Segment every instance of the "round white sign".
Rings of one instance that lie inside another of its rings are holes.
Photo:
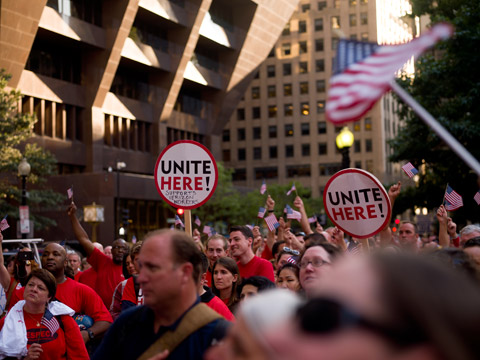
[[[351,168],[342,170],[333,175],[327,183],[324,191],[323,198],[325,210],[329,218],[339,229],[352,236],[358,238],[368,238],[378,233],[386,226],[390,219],[391,213],[391,204],[387,192],[377,178],[368,172],[360,169],[353,169]]]
[[[157,160],[155,168],[155,181],[158,192],[165,201],[176,208],[191,209],[199,207],[207,201],[213,194],[217,185],[218,177],[218,171],[214,158],[208,149],[201,144],[190,140],[181,140],[168,145],[162,152]]]

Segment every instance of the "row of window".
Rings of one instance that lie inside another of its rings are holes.
[[[309,94],[309,83],[307,80],[302,82],[298,83],[299,89],[299,94],[303,95],[304,94]],[[317,80],[315,84],[316,84],[316,93],[324,93],[326,90],[326,80]],[[260,86],[253,86],[251,89],[251,99],[260,99],[261,95]],[[292,96],[293,92],[293,88],[291,83],[283,84],[283,96]],[[267,98],[275,98],[277,93],[276,89],[276,85],[267,85]]]
[[[105,126],[104,135],[104,145],[129,150],[147,152],[151,152],[152,148],[152,139],[153,137],[152,124],[148,122],[137,120],[133,120],[116,116],[105,114],[104,122]]]
[[[288,56],[293,55],[292,49],[292,45],[289,41],[281,44],[281,48],[280,48],[282,56]],[[308,53],[308,41],[298,41],[298,55],[304,54]],[[322,52],[325,50],[324,39],[315,39],[314,44],[315,52]],[[331,38],[331,50],[336,51],[338,44],[339,39],[335,36]],[[362,32],[360,37],[361,41],[368,41],[368,32]],[[357,40],[357,35],[353,33],[350,37],[351,40]],[[268,77],[275,77],[274,73],[273,75]],[[284,75],[286,75],[285,72],[284,70]]]
[[[278,146],[270,146],[268,149],[268,159],[278,159]],[[323,143],[318,143],[318,155],[328,155],[328,148],[326,142],[321,142]],[[311,156],[311,148],[310,144],[301,144],[301,156]],[[253,147],[253,160],[262,160],[262,147]],[[287,158],[295,156],[294,145],[285,145],[285,157]],[[246,148],[238,148],[237,151],[237,160],[242,161],[246,160]],[[224,149],[222,155],[223,161],[227,162],[231,161],[231,149]],[[365,152],[372,152],[373,145],[371,139],[365,139]],[[354,140],[354,153],[361,153],[361,140]],[[334,149],[337,153],[339,152],[337,148]]]
[[[300,115],[304,116],[308,116],[310,113],[310,106],[309,102],[301,102],[299,110],[300,110]],[[277,118],[278,109],[277,105],[268,105],[268,118]],[[284,105],[284,116],[293,116],[294,111],[293,108],[293,104],[289,103]],[[252,119],[261,119],[261,107],[251,107],[252,113]],[[324,113],[325,109],[325,101],[320,99],[317,103],[317,113]],[[245,120],[245,109],[239,108],[237,111],[237,120]]]
[[[324,22],[323,18],[316,18],[313,22],[313,27],[315,32],[319,31],[323,31],[324,27]],[[340,29],[340,16],[331,16],[331,29]],[[298,33],[307,33],[307,20],[298,20]],[[349,23],[350,27],[357,26],[358,22],[357,21],[357,14],[349,14]],[[359,25],[368,25],[368,13],[364,12],[360,14],[360,20]],[[287,36],[285,35],[290,35],[291,32],[290,27],[291,23],[289,21],[285,26],[283,30],[282,35]]]
[[[350,7],[354,7],[358,4],[364,5],[368,4],[368,0],[348,0],[349,4]],[[317,4],[317,11],[321,11],[327,7],[327,1],[318,1]],[[305,13],[311,10],[311,6],[310,3],[306,3],[308,4],[302,4],[301,7],[301,13]],[[332,0],[332,4],[334,8],[340,8],[340,0]]]
[[[181,140],[192,140],[198,142],[202,144],[205,144],[205,136],[202,134],[194,133],[190,131],[168,127],[167,128],[167,144],[170,144],[176,141]]]

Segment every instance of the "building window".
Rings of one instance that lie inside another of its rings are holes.
[[[356,14],[350,14],[349,17],[349,25],[352,27],[357,25],[357,21]]]
[[[283,36],[290,35],[290,22],[287,22],[282,32],[282,34]]]
[[[232,175],[232,180],[235,181],[245,181],[246,179],[246,169],[235,169]]]
[[[309,135],[310,133],[310,124],[308,123],[301,123],[301,135],[304,136]]]
[[[305,116],[309,115],[310,111],[309,103],[308,102],[305,102],[301,103],[301,115]]]
[[[299,85],[300,90],[300,94],[308,94],[309,90],[309,86],[308,88],[309,83],[307,82],[300,82]]]
[[[317,113],[324,113],[325,111],[325,100],[321,100],[317,101]]]
[[[293,137],[294,134],[293,129],[293,124],[285,124],[285,137]]]
[[[316,83],[316,89],[317,93],[321,93],[325,92],[326,87],[325,80],[317,80]]]
[[[303,4],[302,7],[302,12],[304,13],[309,11],[310,9],[310,4]]]
[[[366,160],[365,165],[366,163],[366,169],[368,172],[373,173],[374,171],[374,165],[373,160]]]
[[[360,13],[360,25],[367,25],[368,23],[368,14],[366,13]]]
[[[349,3],[350,7],[355,7],[357,4],[357,0],[349,0]]]
[[[303,54],[308,52],[307,46],[307,42],[305,41],[300,41],[299,44],[299,54]]]
[[[320,52],[324,51],[324,39],[315,39],[315,50],[316,52]]]
[[[315,66],[316,72],[324,72],[325,70],[325,63],[324,59],[317,59],[315,62]]]
[[[222,151],[222,157],[223,161],[227,162],[231,160],[231,153],[229,149],[226,149]]]
[[[277,126],[275,125],[271,125],[273,126],[269,126],[268,130],[269,134],[269,138],[276,138],[277,136]]]
[[[365,118],[364,123],[364,127],[366,131],[371,131],[372,129],[372,122],[370,117],[366,117],[368,118]]]
[[[237,120],[242,121],[240,120],[245,120],[245,109],[241,108],[237,109]]]
[[[277,115],[277,106],[275,105],[272,105],[268,106],[268,117],[271,118],[275,118]]]
[[[238,157],[237,155],[239,161],[244,161],[246,158],[246,152],[245,148],[239,148],[237,153]]]
[[[357,40],[357,34],[351,34],[350,36],[350,40]]]
[[[306,33],[307,29],[307,25],[305,20],[300,20],[299,23],[298,32],[301,33]]]
[[[329,176],[333,175],[337,172],[341,170],[342,168],[341,164],[335,163],[330,163],[328,164],[319,164],[319,174],[322,176]]]
[[[256,160],[261,160],[262,154],[261,147],[254,147],[253,150],[253,159]]]
[[[360,121],[356,121],[354,124],[354,131],[357,132],[361,130]]]
[[[261,139],[261,127],[253,127],[253,139]]]
[[[227,142],[231,141],[230,140],[230,131],[229,129],[225,129],[224,131],[223,129],[222,137],[222,141]]]
[[[318,11],[321,11],[327,7],[327,1],[320,1],[317,3],[317,7]]]
[[[269,158],[272,159],[276,159],[278,155],[277,150],[277,146],[270,146],[269,149]]]
[[[314,27],[315,31],[323,31],[323,18],[318,18],[314,20]]]
[[[335,9],[336,7],[336,9],[340,8],[340,0],[334,0],[333,3]]]
[[[284,116],[293,116],[293,105],[291,104],[284,104]]]
[[[274,78],[276,73],[275,71],[275,67],[274,65],[271,65],[267,66],[267,77],[272,78],[273,76]]]
[[[290,63],[284,63],[283,66],[283,74],[284,76],[288,76],[291,75],[292,71],[292,68]]]
[[[361,41],[368,41],[369,39],[368,34],[367,32],[363,32],[362,34],[361,32]]]
[[[291,96],[292,94],[292,84],[288,83],[289,84],[284,84],[283,86],[283,90],[284,96]]]
[[[253,119],[257,119],[261,117],[261,114],[260,107],[253,107],[252,110],[252,117]]]
[[[300,177],[311,176],[311,174],[310,165],[291,165],[293,166],[288,166],[286,167],[287,177],[294,177],[298,176]]]
[[[363,4],[368,4],[368,0],[360,0],[360,2],[363,6]]]
[[[332,37],[331,42],[332,46],[332,50],[335,51],[337,50],[339,39],[336,37]]]
[[[372,140],[370,139],[366,139],[365,142],[365,151],[368,152],[372,152]]]
[[[274,85],[269,85],[267,89],[268,97],[271,98],[276,97],[276,86]]]
[[[303,74],[304,73],[308,73],[308,62],[300,62],[299,65],[299,73]]]
[[[361,161],[355,161],[354,164],[355,168],[359,169],[363,168],[361,166]]]
[[[241,128],[237,129],[237,140],[240,141],[245,140],[246,134],[245,130],[244,128]]]
[[[310,144],[302,144],[301,148],[302,154],[302,156],[310,156]]]
[[[252,99],[259,99],[260,97],[260,88],[258,87],[252,87],[251,90]]]
[[[326,134],[327,132],[327,125],[325,121],[322,121],[318,122],[318,127],[317,125],[318,130],[318,134]]]
[[[266,179],[277,178],[278,176],[278,169],[275,167],[262,167],[260,168],[254,168],[255,178],[257,180]]]
[[[282,55],[287,56],[291,55],[291,44],[289,43],[283,43],[281,48],[282,52]]]
[[[323,142],[318,144],[318,155],[327,155],[327,143]]]
[[[340,29],[340,16],[332,16],[331,19],[331,28],[334,29]]]
[[[356,153],[360,153],[361,151],[361,141],[359,140],[354,140],[354,152]]]
[[[292,145],[286,145],[285,148],[285,157],[293,157],[294,155],[294,146]]]

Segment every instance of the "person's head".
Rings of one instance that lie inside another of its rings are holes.
[[[229,300],[227,304],[229,306],[234,305],[238,299],[237,292],[237,287],[241,280],[239,270],[235,260],[228,257],[220,257],[214,264],[212,270],[212,292],[216,295],[220,297],[222,292],[226,293],[230,292]]]
[[[39,268],[39,266],[34,259],[34,255],[31,249],[27,247],[22,247],[18,252],[15,258],[14,278],[24,286],[25,286],[26,282],[25,282],[27,277],[32,270]]]
[[[112,254],[112,259],[114,263],[118,265],[122,264],[124,255],[129,253],[130,249],[128,245],[125,240],[121,239],[116,239],[112,244],[111,252]]]
[[[10,275],[10,276],[14,276],[15,268],[15,256],[11,256],[7,258],[6,261],[5,260],[7,270]]]
[[[145,305],[159,311],[171,307],[176,307],[191,296],[197,294],[197,289],[202,263],[200,252],[191,238],[185,232],[164,229],[151,232],[146,235],[138,257],[139,273],[137,280],[143,291]]]
[[[331,264],[337,257],[341,255],[341,251],[335,245],[328,243],[321,243],[319,244],[314,244],[306,247],[299,260],[298,263],[300,270],[300,274],[299,276],[301,285],[308,297],[310,294],[324,277],[331,269]]]
[[[94,247],[103,253],[104,252],[104,248],[102,244],[97,242],[94,242],[93,245]]]
[[[129,254],[125,254],[124,256],[123,269],[123,273],[125,278],[128,279],[130,276],[138,274],[137,273],[134,263],[131,258],[131,255]]]
[[[75,251],[71,250],[67,252],[67,259],[70,266],[74,271],[76,275],[77,272],[80,271],[81,265],[81,256]]]
[[[82,265],[81,267],[82,271],[89,270],[87,269],[91,268],[90,262],[89,264],[87,258],[83,258],[82,261]]]
[[[143,245],[143,241],[139,241],[131,248],[130,253],[130,257],[136,272],[137,274],[139,270],[138,263],[138,259],[142,245]]]
[[[460,239],[460,246],[462,246],[469,240],[473,238],[478,237],[480,236],[480,227],[476,225],[468,225],[466,226],[460,230],[460,235],[459,233]]]
[[[65,268],[68,264],[66,251],[62,246],[57,243],[49,243],[45,248],[41,257],[42,267],[47,270],[51,272],[55,277],[59,277],[65,273]]]
[[[294,257],[295,257],[296,260],[300,254],[300,252],[296,250],[288,248],[289,247],[284,247],[282,251],[278,253],[277,259],[276,260],[276,264],[275,268],[277,269],[286,264],[287,263],[289,258]]]
[[[472,238],[465,242],[464,246],[464,252],[469,255],[475,265],[477,269],[477,271],[480,271],[480,236],[478,237]]]
[[[238,290],[240,299],[242,301],[252,297],[266,290],[275,288],[275,284],[267,278],[262,276],[253,276],[243,280]]]
[[[475,281],[480,280],[476,267],[473,261],[467,253],[460,249],[454,248],[443,248],[426,254],[449,268],[454,269],[463,273],[467,276],[471,277]]]
[[[338,360],[350,359],[455,360],[472,360],[478,358],[480,347],[478,336],[480,329],[480,289],[463,275],[452,271],[428,258],[402,254],[379,253],[369,257],[360,256],[347,258],[339,261],[319,287],[315,296],[299,309],[294,319],[286,320],[284,326],[277,326],[268,339],[276,359],[300,358],[305,360],[318,359],[318,353],[327,359]]]
[[[245,254],[249,254],[249,253],[253,254],[252,246],[253,238],[253,234],[251,229],[246,226],[232,226],[230,229],[230,253],[233,258],[238,258]]]
[[[104,248],[104,254],[111,258],[113,258],[112,250],[112,246],[109,245]]]
[[[229,245],[227,240],[222,234],[216,234],[208,238],[206,245],[206,255],[209,261],[209,266],[212,267],[215,262],[221,257],[225,257]]]
[[[55,278],[48,270],[44,269],[35,269],[27,276],[24,295],[25,302],[38,307],[44,306],[55,296],[56,292],[56,282]]]
[[[315,244],[326,243],[328,242],[324,235],[314,232],[309,234],[304,237],[305,247]]]
[[[273,244],[272,249],[272,255],[274,259],[276,259],[279,252],[283,250],[283,249],[286,245],[285,241],[283,240],[279,241],[277,241]]]
[[[299,292],[301,288],[299,280],[299,269],[297,265],[290,263],[286,263],[277,270],[276,277],[276,286],[279,288],[285,288],[295,292]]]
[[[399,227],[399,244],[404,248],[413,249],[417,247],[417,243],[418,237],[417,228],[416,224],[406,221],[402,221]]]

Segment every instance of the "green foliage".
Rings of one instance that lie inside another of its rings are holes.
[[[41,209],[52,209],[65,197],[47,188],[47,177],[56,173],[56,160],[52,154],[35,144],[25,143],[32,135],[33,126],[36,120],[34,115],[18,113],[18,104],[22,95],[16,90],[5,90],[10,76],[4,70],[0,70],[0,193],[0,216],[9,215],[9,223],[18,218],[18,207],[21,202],[21,181],[17,173],[17,167],[24,156],[31,165],[31,172],[27,179],[28,203],[30,207],[31,218],[35,223],[35,230],[56,225],[52,219],[42,216],[35,212]]]
[[[442,21],[450,22],[456,30],[452,38],[437,45],[436,52],[425,55],[417,63],[414,79],[403,78],[400,82],[403,87],[449,131],[476,159],[480,158],[480,147],[477,142],[480,137],[480,75],[480,54],[476,50],[480,41],[480,2],[476,0],[412,0],[414,15],[430,15],[433,24]],[[419,205],[432,209],[440,206],[447,183],[463,196],[464,207],[452,214],[456,222],[463,224],[468,220],[478,222],[480,218],[477,204],[473,201],[473,196],[478,189],[477,177],[469,168],[447,145],[407,107],[400,107],[399,116],[405,121],[405,125],[394,140],[390,142],[394,151],[391,161],[411,161],[416,167],[425,164],[425,174],[421,176],[419,186],[403,193],[397,202],[399,207],[408,208]]]

